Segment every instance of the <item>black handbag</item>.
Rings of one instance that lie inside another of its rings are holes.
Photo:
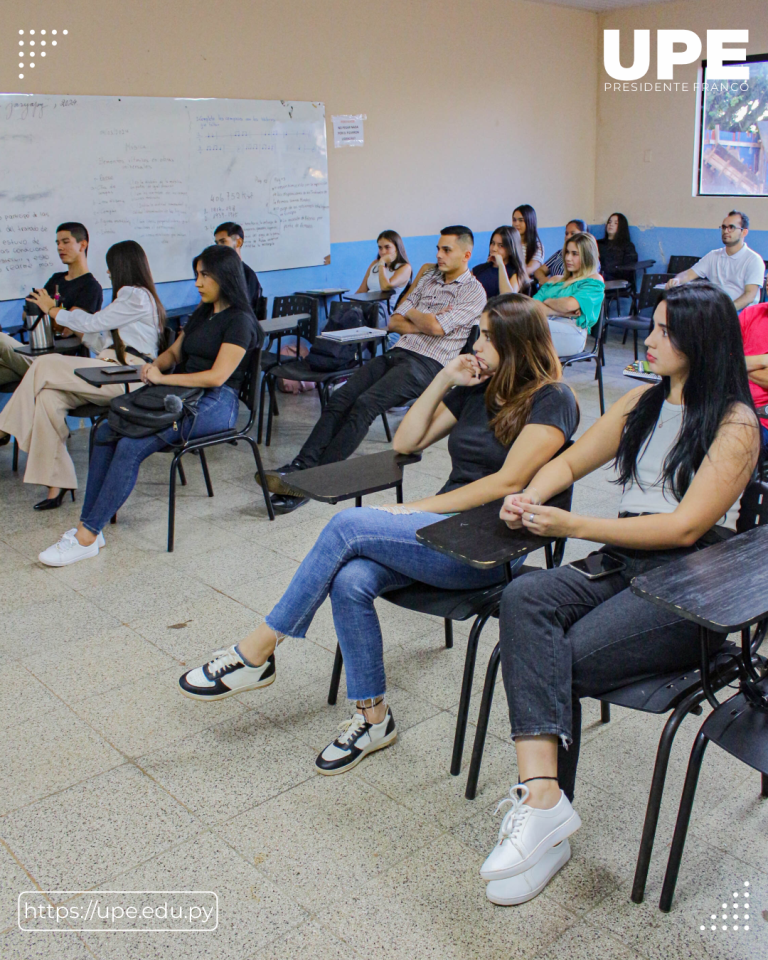
[[[150,384],[130,393],[113,398],[110,403],[107,421],[113,435],[105,442],[112,442],[116,438],[126,437],[136,439],[147,437],[161,432],[171,427],[178,432],[178,442],[186,442],[181,429],[185,417],[193,419],[187,434],[188,438],[197,415],[198,402],[205,392],[203,388],[188,388],[158,384]]]
[[[316,339],[310,348],[306,360],[311,370],[317,372],[336,372],[347,368],[353,365],[357,351],[357,344],[348,344],[320,339]],[[345,305],[346,309],[333,316],[326,325],[325,332],[350,329],[363,326],[364,318],[362,309],[355,305]]]

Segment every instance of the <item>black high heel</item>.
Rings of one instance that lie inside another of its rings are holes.
[[[75,493],[74,489],[61,489],[59,493],[56,497],[45,499],[34,505],[34,510],[39,511],[56,509],[60,507],[66,494],[70,492],[73,503],[75,500]]]

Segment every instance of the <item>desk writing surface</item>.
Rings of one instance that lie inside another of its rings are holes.
[[[760,526],[725,541],[691,554],[634,579],[631,584],[632,592],[718,633],[730,633],[752,624],[768,616],[768,526]]]
[[[417,539],[436,550],[477,568],[486,569],[495,567],[518,558],[552,543],[556,538],[535,536],[523,529],[511,531],[499,517],[503,498],[457,514],[415,532]],[[571,491],[569,490],[548,501],[548,505],[568,509],[571,501]]]
[[[73,336],[69,337],[54,337],[54,349],[51,351],[33,351],[28,344],[21,344],[17,347],[14,347],[14,351],[23,355],[37,357],[49,355],[51,353],[57,353],[64,354],[76,352],[81,349],[83,345],[81,340],[78,337]]]
[[[279,333],[284,333],[296,330],[301,323],[310,319],[310,315],[305,313],[290,316],[273,318],[266,320],[260,321],[261,327],[265,334],[270,335],[275,335]]]
[[[125,373],[109,375],[105,375],[104,371],[107,365],[103,367],[88,367],[75,369],[74,373],[81,379],[93,386],[100,387],[107,385],[119,385],[140,382],[139,367],[134,367],[132,373]]]
[[[394,486],[402,480],[404,465],[419,461],[422,454],[402,455],[390,449],[381,453],[358,457],[288,474],[285,481],[293,488],[314,500],[331,503],[388,489]]]
[[[370,291],[366,292],[349,294],[346,299],[353,302],[375,302],[388,300],[397,293],[394,289],[390,291]]]

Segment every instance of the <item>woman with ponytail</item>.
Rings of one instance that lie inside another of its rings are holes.
[[[123,393],[123,385],[93,387],[75,375],[74,369],[111,363],[137,365],[157,357],[165,325],[165,312],[157,294],[146,254],[138,242],[127,240],[113,245],[106,253],[107,269],[112,282],[112,303],[94,314],[76,308],[67,310],[59,307],[45,289],[38,289],[28,298],[60,325],[74,331],[97,357],[93,359],[52,354],[35,359],[0,416],[0,444],[9,435],[15,436],[21,449],[28,453],[24,482],[47,486],[47,497],[34,506],[34,510],[57,509],[68,491],[73,499],[78,480],[66,444],[69,433],[66,418],[67,412],[84,403],[108,406],[112,398]]]
[[[539,470],[523,492],[507,497],[500,516],[512,527],[547,537],[567,537],[607,545],[589,558],[585,573],[572,565],[525,575],[504,590],[500,614],[501,662],[520,781],[512,787],[497,843],[481,868],[489,899],[500,904],[520,903],[538,894],[571,856],[567,837],[580,827],[580,817],[572,807],[581,728],[581,697],[594,697],[643,677],[694,668],[701,657],[697,625],[630,592],[632,578],[734,535],[742,494],[755,470],[760,448],[760,431],[750,392],[737,312],[730,298],[714,284],[703,283],[670,290],[655,310],[653,330],[646,341],[648,363],[661,382],[629,391],[569,449]],[[549,499],[613,460],[622,492],[618,518],[587,517],[542,505]],[[724,634],[712,640],[712,654],[725,640]]]
[[[416,531],[441,519],[444,514],[463,511],[523,489],[537,470],[560,451],[578,426],[578,407],[572,391],[561,382],[561,367],[552,345],[545,313],[539,304],[521,294],[507,294],[487,301],[473,355],[460,355],[444,367],[406,414],[393,441],[396,452],[419,452],[447,436],[452,473],[437,495],[407,504],[344,510],[334,516],[300,566],[281,600],[250,635],[227,650],[217,651],[205,665],[189,671],[179,679],[183,694],[201,700],[217,700],[269,685],[275,680],[275,647],[284,636],[304,637],[320,605],[330,595],[336,633],[344,657],[348,697],[356,702],[354,715],[316,761],[317,772],[329,776],[350,770],[369,753],[387,746],[397,737],[394,720],[385,700],[386,687],[380,627],[373,602],[383,592],[418,581],[455,590],[498,583],[500,571],[477,570],[424,546],[416,538]]]

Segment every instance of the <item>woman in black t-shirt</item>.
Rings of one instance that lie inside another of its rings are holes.
[[[98,429],[90,465],[83,509],[78,527],[64,534],[60,541],[39,555],[40,561],[49,566],[64,566],[98,554],[99,547],[104,545],[103,528],[126,501],[134,488],[141,462],[153,453],[179,440],[180,432],[184,439],[221,432],[233,428],[238,415],[239,393],[252,351],[261,345],[263,334],[248,301],[240,258],[230,247],[209,246],[195,259],[196,285],[202,301],[173,345],[153,362],[142,367],[140,373],[144,384],[205,388],[205,393],[198,403],[196,419],[182,422],[179,431],[172,428],[144,438],[110,440],[111,431],[106,422]],[[178,364],[179,372],[165,373]]]
[[[525,254],[519,232],[514,227],[506,225],[498,228],[492,234],[489,246],[489,254],[486,262],[473,268],[472,272],[483,286],[489,299],[504,293],[527,292],[530,283],[525,266]]]
[[[371,752],[389,745],[396,737],[394,721],[386,703],[381,633],[373,601],[384,592],[417,581],[451,589],[482,587],[499,582],[500,570],[478,570],[420,544],[415,532],[449,513],[464,511],[522,489],[538,469],[559,452],[578,426],[578,407],[572,391],[561,382],[561,371],[542,306],[521,294],[508,294],[489,300],[482,315],[475,355],[462,355],[447,364],[401,421],[393,445],[401,453],[420,451],[450,434],[451,476],[439,494],[412,503],[341,511],[330,521],[295,574],[284,596],[255,631],[226,651],[218,651],[207,664],[187,672],[179,681],[183,694],[201,700],[218,700],[274,682],[275,674],[274,649],[283,636],[304,637],[318,607],[330,594],[336,631],[344,657],[348,695],[358,706],[344,733],[325,748],[315,762],[318,772],[328,775],[343,773]]]
[[[612,213],[606,222],[605,227],[604,237],[597,241],[600,258],[600,272],[605,280],[625,279],[634,282],[633,274],[617,269],[629,264],[638,262],[638,257],[636,249],[630,238],[629,225],[626,216],[621,213]]]

